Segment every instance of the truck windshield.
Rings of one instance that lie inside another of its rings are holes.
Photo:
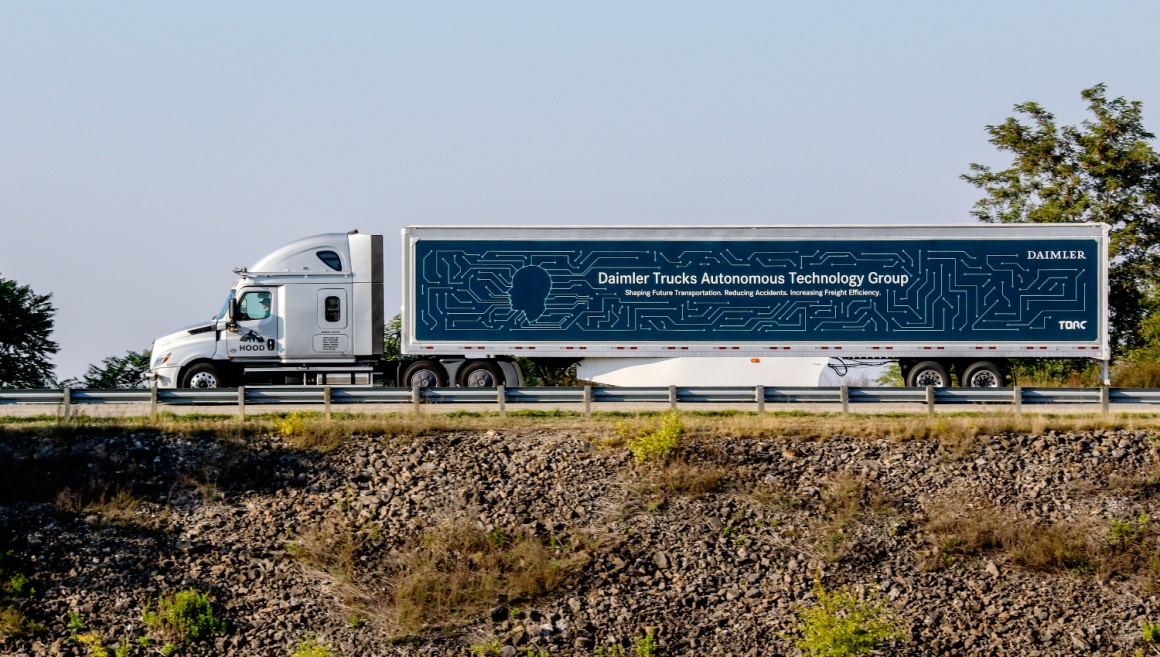
[[[231,289],[228,294],[219,312],[216,316],[218,319],[225,318],[228,314],[230,301],[234,298],[235,294],[235,290]]]

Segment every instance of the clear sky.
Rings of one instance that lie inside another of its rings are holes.
[[[1144,101],[1146,125],[1160,132],[1160,3],[1148,2],[584,2],[580,3],[30,2],[0,0],[0,274],[52,294],[57,307],[58,377],[77,376],[100,358],[150,346],[153,337],[214,315],[238,267],[295,238],[331,231],[379,232],[394,246],[406,224],[641,224],[966,223],[978,192],[957,177],[973,162],[1004,163],[987,141],[983,126],[1003,121],[1017,101],[1037,100],[1068,124],[1083,119],[1081,89],[1104,81],[1109,95]],[[388,248],[388,309],[398,308],[397,246]]]

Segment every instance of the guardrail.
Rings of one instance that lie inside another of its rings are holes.
[[[289,404],[323,405],[329,415],[331,405],[384,404],[411,404],[417,412],[422,404],[495,404],[503,415],[507,404],[582,404],[589,415],[592,404],[633,402],[667,404],[754,404],[761,413],[767,404],[838,403],[847,414],[851,404],[921,403],[932,413],[936,405],[975,404],[1011,405],[1018,413],[1024,404],[1099,404],[1106,413],[1110,404],[1160,405],[1160,389],[1066,388],[1013,388],[763,387],[626,387],[420,388],[378,388],[362,386],[282,386],[227,389],[110,389],[0,390],[0,405],[21,404],[50,404],[62,407],[67,416],[73,406],[101,404],[150,404],[150,415],[155,417],[159,406],[237,406],[240,418],[245,416],[245,406]]]

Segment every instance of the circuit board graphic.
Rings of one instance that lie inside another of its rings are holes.
[[[765,343],[819,341],[850,342],[905,341],[1097,341],[1100,334],[1099,244],[1093,239],[815,240],[566,240],[461,240],[421,239],[414,244],[414,328],[416,341],[505,341],[694,343],[699,342]]]

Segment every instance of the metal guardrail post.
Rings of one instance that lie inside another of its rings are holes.
[[[934,399],[934,386],[927,385],[925,389],[925,397],[927,408],[928,417],[933,417],[935,412]]]
[[[1013,388],[1013,393],[1014,411],[1017,416],[1022,417],[1022,387],[1016,384]]]
[[[505,386],[501,384],[497,386],[497,402],[499,410],[499,415],[502,419],[506,417],[506,395]]]
[[[327,385],[323,389],[324,412],[326,421],[330,421],[332,419],[331,410],[331,386]]]
[[[1110,406],[1110,399],[1109,388],[1106,384],[1100,386],[1100,401],[1102,413],[1105,417],[1109,414]]]
[[[585,385],[583,389],[584,415],[586,417],[591,417],[592,391],[591,385]]]
[[[755,389],[755,398],[757,405],[757,410],[758,414],[764,414],[765,410],[765,389],[763,385],[758,385]]]
[[[72,401],[71,388],[65,385],[62,389],[62,413],[65,420],[71,419],[71,411]]]
[[[843,416],[849,416],[849,397],[848,386],[844,385],[840,387],[840,398],[842,406],[842,410]]]
[[[419,384],[412,385],[411,398],[414,414],[417,415],[421,413],[421,389]]]
[[[156,380],[154,380],[150,388],[150,421],[154,423],[158,422],[158,386]]]
[[[238,420],[244,422],[246,419],[245,400],[245,386],[238,386],[237,393]]]
[[[668,398],[671,410],[677,410],[677,391],[676,386],[670,385],[668,388]]]

